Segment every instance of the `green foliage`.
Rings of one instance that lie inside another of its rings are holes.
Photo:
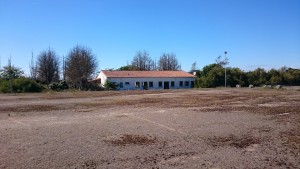
[[[125,71],[134,71],[134,68],[130,65],[126,66],[123,66],[116,70]]]
[[[260,68],[258,68],[253,71],[251,71],[247,73],[248,75],[248,79],[249,83],[254,85],[255,86],[259,86],[267,83],[268,82],[267,79],[268,75],[267,77],[267,73],[264,69]]]
[[[274,69],[271,69],[268,73],[269,84],[270,83],[272,85],[283,84],[283,79],[279,71]]]
[[[216,87],[222,85],[220,84],[224,84],[224,81],[221,79],[224,79],[224,70],[220,65],[216,64],[211,64],[209,65],[204,67],[202,71],[199,72],[199,78],[196,80],[195,87],[206,87],[204,88],[211,87]]]
[[[116,83],[112,82],[106,81],[104,85],[104,88],[107,90],[115,90],[119,87],[118,86]]]
[[[66,81],[62,81],[58,82],[54,82],[48,85],[49,89],[57,91],[62,90],[68,89],[68,83],[67,85]]]
[[[84,86],[82,90],[91,91],[100,91],[104,89],[100,87],[99,84],[91,82],[87,82]]]
[[[227,82],[229,86],[235,86],[237,85],[246,86],[250,85],[248,83],[247,75],[243,71],[238,68],[229,68],[227,71],[227,81],[229,82]]]
[[[251,84],[255,86],[260,86],[268,84],[273,85],[300,85],[300,69],[295,69],[283,67],[279,70],[271,69],[269,72],[261,68],[258,68],[253,71],[245,72],[237,68],[232,68],[228,67],[227,70],[227,85],[230,86],[237,86],[235,85],[247,86]],[[195,87],[213,87],[224,86],[225,80],[225,69],[221,65],[217,64],[211,64],[204,67],[201,71],[197,72],[198,79],[196,80]]]
[[[35,81],[28,78],[23,78],[24,77],[20,78],[14,79],[12,81],[12,92],[17,93],[26,93],[37,92],[41,92],[44,88],[43,86],[35,82]],[[3,93],[7,93],[11,92],[10,89],[9,80],[2,79],[1,81],[0,79],[0,92]]]
[[[13,65],[11,66],[7,65],[9,66],[4,66],[3,69],[0,70],[0,77],[7,80],[11,78],[13,79],[22,77],[24,74],[23,70],[20,68],[13,66]]]

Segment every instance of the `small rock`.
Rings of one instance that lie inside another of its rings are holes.
[[[249,87],[250,88],[254,88],[254,85],[250,84]]]

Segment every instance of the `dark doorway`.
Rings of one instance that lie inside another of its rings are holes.
[[[143,88],[144,90],[148,90],[148,82],[143,82]]]
[[[166,81],[164,83],[164,89],[169,89],[169,83],[170,82]]]

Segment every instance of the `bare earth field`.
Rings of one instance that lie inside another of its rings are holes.
[[[215,89],[181,90],[141,91],[107,92],[60,92],[36,94],[0,94],[0,168],[109,168],[209,168],[213,169],[234,168],[300,168],[300,90],[296,88],[291,88],[282,90],[270,89]]]

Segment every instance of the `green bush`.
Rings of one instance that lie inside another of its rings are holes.
[[[85,83],[85,84],[82,89],[82,90],[89,91],[100,91],[104,89],[100,87],[99,84],[91,82],[89,82]]]
[[[12,92],[17,93],[27,93],[36,92],[40,92],[45,88],[40,84],[39,84],[33,80],[32,80],[28,78],[16,78],[18,79],[13,79],[11,83],[12,83]],[[0,92],[4,93],[8,93],[11,92],[10,85],[10,81],[8,80],[0,80]]]
[[[106,81],[104,85],[104,88],[107,90],[115,90],[119,87],[118,86],[116,83],[112,82]]]
[[[9,85],[8,80],[1,79],[0,82],[0,92],[3,93],[8,93],[10,89],[9,90]]]
[[[48,88],[52,90],[59,91],[60,90],[64,90],[69,88],[67,83],[65,82],[67,81],[62,81],[58,82],[54,82],[48,85]]]

